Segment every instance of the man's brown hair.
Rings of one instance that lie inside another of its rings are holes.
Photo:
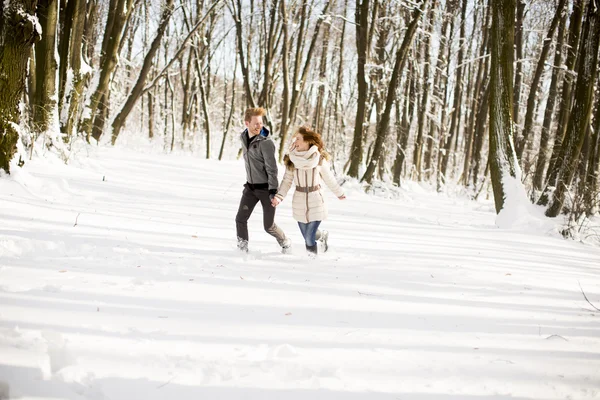
[[[266,115],[266,111],[263,107],[259,107],[257,108],[248,108],[245,112],[244,121],[248,122],[255,116],[261,116],[261,117]]]

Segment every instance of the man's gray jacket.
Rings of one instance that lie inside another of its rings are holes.
[[[268,183],[268,187],[269,191],[276,191],[278,188],[278,169],[275,154],[275,145],[273,141],[269,136],[269,132],[267,128],[263,127],[259,135],[252,141],[248,148],[248,129],[244,130],[240,137],[242,145],[247,178],[247,182],[251,184],[263,184]]]

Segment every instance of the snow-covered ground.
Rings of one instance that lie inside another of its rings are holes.
[[[206,161],[194,157],[147,154],[101,147],[88,157],[78,157],[69,167],[50,159],[35,159],[0,181],[0,399],[188,400],[207,399],[305,400],[336,399],[395,400],[600,399],[600,315],[583,297],[582,288],[592,303],[600,308],[600,248],[559,238],[546,222],[507,231],[496,228],[492,202],[476,202],[434,194],[413,184],[386,197],[365,194],[353,180],[345,183],[348,199],[341,202],[328,192],[330,218],[321,226],[330,231],[330,251],[313,260],[307,256],[287,198],[278,210],[277,220],[294,242],[293,255],[280,255],[276,241],[263,231],[260,206],[250,220],[251,251],[246,257],[236,252],[234,219],[245,178],[242,161]]]

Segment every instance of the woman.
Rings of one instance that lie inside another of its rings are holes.
[[[317,239],[323,243],[323,250],[327,252],[327,241],[328,235],[327,231],[318,231],[319,224],[327,217],[327,209],[321,189],[321,180],[325,183],[334,194],[342,201],[346,198],[341,188],[330,169],[329,161],[331,157],[325,150],[321,135],[306,127],[300,127],[293,137],[289,152],[283,159],[286,166],[286,171],[277,193],[271,202],[274,207],[278,206],[285,197],[293,183],[297,186],[292,200],[293,216],[297,221],[306,244],[306,248],[310,255],[317,255]]]

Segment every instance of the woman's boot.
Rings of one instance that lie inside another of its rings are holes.
[[[309,256],[313,256],[313,257],[317,255],[318,249],[317,244],[311,246],[307,245],[306,244],[306,249],[308,253]]]

